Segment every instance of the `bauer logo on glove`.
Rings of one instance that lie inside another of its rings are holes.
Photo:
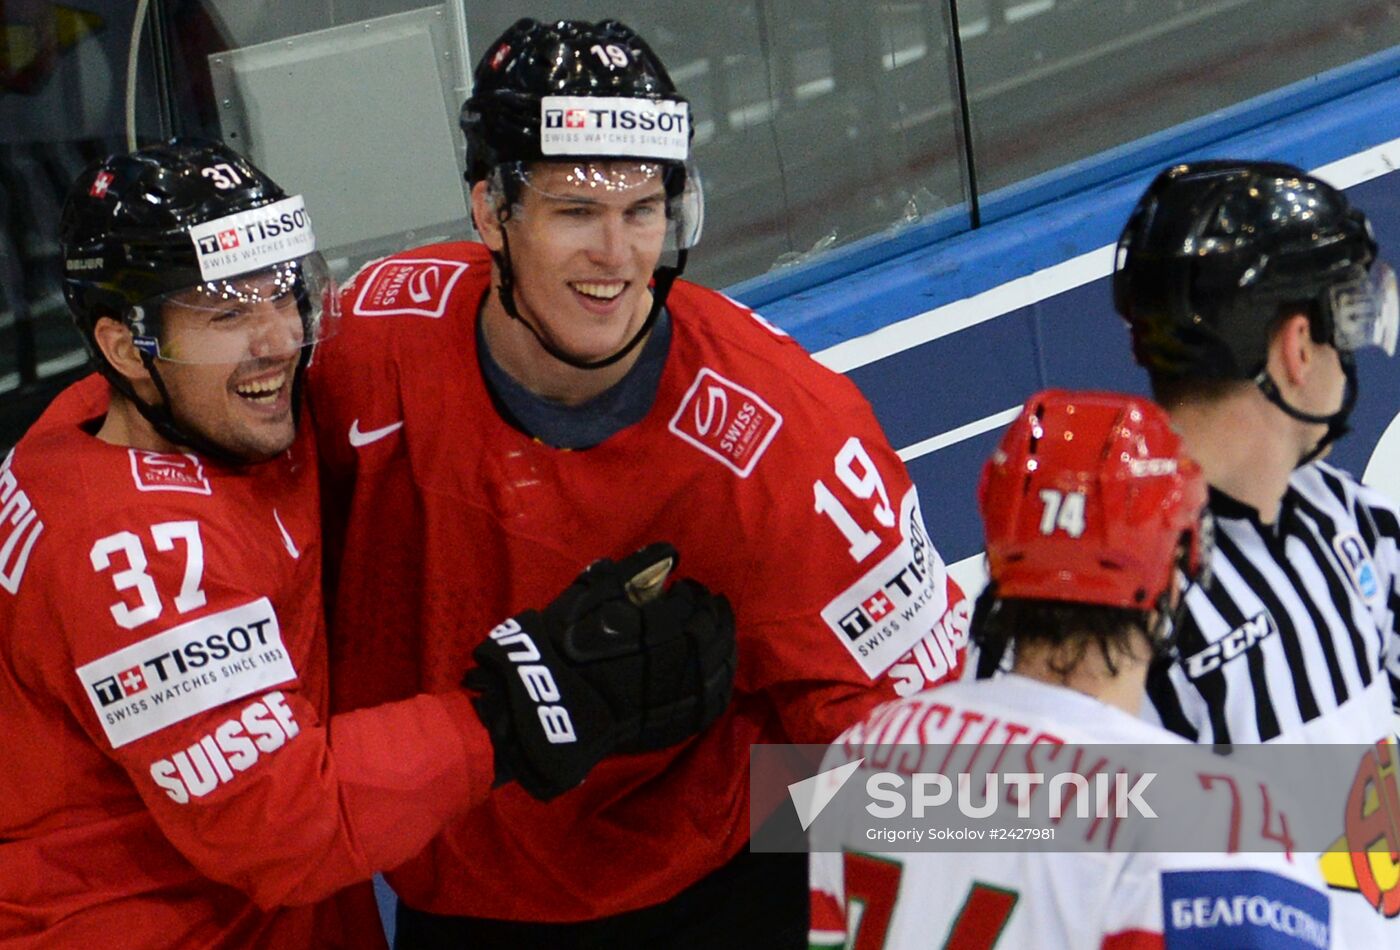
[[[556,744],[576,741],[577,736],[567,710],[558,704],[561,695],[549,668],[539,663],[541,655],[530,636],[524,632],[516,620],[509,619],[496,627],[490,634],[491,639],[503,648],[505,657],[518,665],[516,670],[530,698],[539,705],[538,714],[547,741]]]
[[[478,692],[474,704],[493,740],[498,784],[513,779],[538,799],[547,800],[579,784],[596,763],[609,754],[643,752],[672,746],[702,731],[720,715],[730,698],[736,661],[734,621],[728,599],[687,578],[666,586],[666,578],[679,562],[678,552],[668,544],[653,544],[619,562],[603,559],[589,566],[543,611],[527,610],[498,626],[472,654],[478,666],[469,671],[463,685]]]

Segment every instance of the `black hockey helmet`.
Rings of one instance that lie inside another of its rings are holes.
[[[1218,160],[1175,165],[1159,174],[1138,202],[1118,242],[1113,281],[1114,306],[1131,326],[1135,357],[1154,379],[1255,379],[1264,367],[1270,336],[1285,305],[1300,305],[1310,316],[1312,337],[1347,354],[1364,345],[1378,345],[1394,353],[1396,325],[1393,276],[1385,266],[1373,267],[1378,249],[1366,217],[1337,189],[1289,164]]]
[[[179,349],[167,344],[166,303],[177,299],[184,310],[225,310],[241,304],[286,303],[288,338],[302,352],[298,367],[305,367],[312,345],[333,332],[339,303],[326,264],[318,252],[302,198],[289,195],[251,162],[222,144],[191,138],[177,138],[128,153],[115,154],[87,166],[70,188],[60,224],[64,292],[72,317],[99,370],[167,438],[219,457],[221,450],[175,424],[156,361],[225,363],[245,360],[249,355],[229,345],[236,336],[225,331],[183,335]],[[132,330],[133,341],[166,404],[154,406],[140,399],[129,381],[107,362],[96,342],[95,327],[103,316],[119,321]]]
[[[531,180],[531,166],[537,162],[569,163],[568,179],[577,190],[625,191],[660,180],[666,195],[666,229],[662,249],[674,253],[674,263],[655,267],[651,310],[640,329],[621,349],[598,361],[583,361],[555,346],[544,330],[521,318],[515,302],[515,274],[506,237],[503,252],[492,253],[499,273],[499,299],[507,314],[525,325],[549,355],[577,369],[599,369],[616,363],[637,347],[654,326],[674,280],[684,271],[688,249],[698,242],[703,224],[704,198],[689,149],[694,132],[687,100],[680,96],[660,59],[633,29],[615,20],[542,22],[523,17],[490,44],[475,71],[473,93],[461,109],[460,124],[467,140],[466,179],[471,185],[486,180],[501,196],[496,212],[504,225]]]
[[[543,100],[570,97],[650,101],[660,107],[646,114],[661,135],[636,137],[626,156],[678,162],[683,173],[692,131],[687,100],[680,95],[660,59],[633,29],[613,19],[596,22],[562,20],[549,24],[522,17],[491,45],[475,70],[473,94],[463,106],[459,121],[467,141],[467,181],[475,184],[503,163],[549,160],[565,157],[613,158],[619,155],[615,144],[599,134],[595,139],[598,151],[589,152],[586,143],[565,142],[547,133],[577,128],[607,132],[614,117],[578,116],[579,126],[566,126],[568,105]],[[684,186],[683,179],[667,181],[674,194]],[[676,132],[685,147],[678,157]]]

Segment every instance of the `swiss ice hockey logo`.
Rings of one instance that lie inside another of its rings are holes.
[[[444,315],[453,289],[469,266],[466,262],[425,258],[408,260],[384,260],[373,266],[359,284],[361,288],[354,305],[354,313],[365,316],[412,315],[439,318]]]
[[[145,492],[156,491],[173,491],[209,495],[213,491],[198,456],[188,453],[161,453],[130,449],[131,469],[137,490]]]
[[[669,424],[670,431],[708,455],[723,463],[741,477],[749,476],[782,424],[782,416],[755,393],[721,376],[708,368],[700,371]]]

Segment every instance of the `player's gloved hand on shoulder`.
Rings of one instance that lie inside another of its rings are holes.
[[[513,779],[535,797],[546,801],[576,786],[606,755],[664,749],[700,732],[718,717],[729,701],[736,663],[734,618],[728,600],[690,579],[663,586],[680,557],[670,544],[653,544],[616,563],[605,558],[589,566],[542,611],[527,610],[497,626],[472,655],[478,665],[467,673],[463,685],[478,693],[473,702],[494,743],[497,785]]]

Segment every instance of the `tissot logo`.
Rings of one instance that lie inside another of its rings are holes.
[[[921,523],[912,523],[907,526],[909,547],[907,560],[891,566],[881,583],[881,588],[840,618],[838,622],[842,630],[850,640],[856,641],[879,621],[894,611],[896,604],[907,605],[917,598],[927,580],[929,542]]]
[[[235,699],[295,679],[296,673],[282,638],[275,613],[267,597],[194,620],[130,644],[75,670],[114,749],[182,720]]]
[[[202,277],[207,281],[249,272],[270,264],[294,259],[315,249],[315,239],[301,196],[292,196],[267,205],[229,215],[189,228],[189,236],[196,251]]]
[[[690,121],[687,104],[679,101],[600,96],[546,96],[541,99],[540,124],[540,147],[542,155],[580,155],[685,160],[689,152]]]
[[[910,487],[901,502],[900,526],[901,543],[823,608],[820,614],[863,670],[872,678],[881,674],[930,631],[934,631],[947,606],[944,568],[924,529],[915,490]]]

